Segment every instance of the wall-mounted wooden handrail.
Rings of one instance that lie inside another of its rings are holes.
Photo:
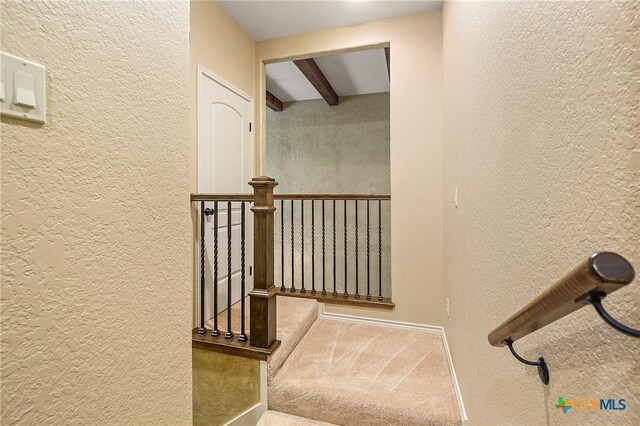
[[[597,295],[601,298],[614,291],[619,289],[632,282],[634,277],[634,271],[632,265],[623,257],[613,252],[598,252],[589,257],[557,282],[492,331],[488,336],[489,343],[494,346],[500,347],[517,340],[557,320],[587,304],[592,303],[589,299],[591,295]]]

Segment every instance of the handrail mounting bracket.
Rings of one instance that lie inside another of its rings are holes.
[[[548,385],[549,383],[549,371],[546,363],[543,357],[538,358],[538,361],[529,361],[523,358],[517,354],[513,348],[513,340],[505,340],[503,343],[509,348],[512,354],[516,359],[524,364],[533,366],[537,366],[539,376],[543,384]]]
[[[592,292],[583,298],[578,300],[578,302],[592,305],[603,320],[614,329],[626,335],[638,338],[640,337],[640,330],[629,327],[615,320],[605,309],[602,305],[601,300],[606,296],[606,292],[599,292]]]

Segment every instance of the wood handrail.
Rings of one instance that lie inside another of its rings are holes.
[[[199,201],[254,201],[254,194],[202,194],[192,193],[190,198],[192,202]]]
[[[603,296],[619,289],[632,282],[634,275],[633,266],[623,257],[613,252],[599,252],[594,254],[580,264],[545,291],[492,331],[488,336],[489,344],[499,347],[505,346],[507,341],[515,341],[563,317],[587,304],[586,300],[590,294],[599,293]]]
[[[274,194],[273,196],[274,200],[390,200],[391,196],[388,194]],[[191,196],[191,202],[200,201],[253,201],[255,195],[251,194],[201,194],[193,193]]]
[[[391,196],[387,194],[274,194],[274,200],[390,200]]]

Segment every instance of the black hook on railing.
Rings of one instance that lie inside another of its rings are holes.
[[[527,365],[536,366],[538,367],[538,373],[541,380],[545,385],[549,385],[549,371],[546,363],[543,357],[538,358],[538,361],[529,361],[523,358],[517,354],[513,348],[513,340],[505,340],[503,343],[508,346],[513,356],[519,361]]]
[[[607,294],[603,292],[593,292],[588,294],[585,298],[580,301],[581,303],[590,304],[594,307],[596,311],[605,322],[618,331],[622,333],[633,337],[640,338],[640,330],[634,329],[622,324],[613,318],[604,308],[601,303],[601,301]]]
[[[210,208],[205,208],[204,210],[204,214],[205,216],[209,216],[214,214],[214,209]]]

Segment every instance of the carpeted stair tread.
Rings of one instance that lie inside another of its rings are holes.
[[[282,342],[280,346],[269,360],[268,365],[268,373],[270,379],[275,375],[309,329],[317,319],[317,300],[283,296],[277,296],[276,302],[277,334],[277,339]],[[232,330],[236,335],[240,333],[241,303],[237,302],[231,306],[231,317]],[[225,310],[218,315],[218,328],[223,331],[227,331],[227,311]],[[245,328],[248,334],[250,329],[249,318],[249,298],[246,297]],[[213,318],[204,323],[209,330],[213,329]]]
[[[273,379],[296,347],[316,321],[318,316],[318,304],[316,300],[282,296],[277,296],[277,338],[282,342],[280,346],[268,361],[268,372],[269,380]]]
[[[268,389],[269,408],[275,410],[298,416],[341,425],[435,425],[462,424],[459,413],[441,336],[429,333],[330,320],[317,320],[309,330],[271,382]]]
[[[263,415],[256,425],[257,426],[335,426],[328,423],[318,421],[271,410],[267,410]]]

